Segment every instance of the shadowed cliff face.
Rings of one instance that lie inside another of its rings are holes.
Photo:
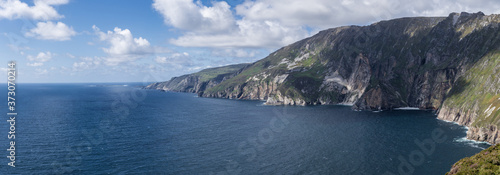
[[[500,51],[496,51],[487,55],[479,60],[456,81],[443,104],[439,112],[438,118],[445,120],[457,122],[459,124],[470,127],[467,133],[468,138],[481,141],[486,141],[492,143],[500,143],[500,134],[498,129],[500,125],[500,55]]]
[[[471,102],[469,106],[456,99],[465,96],[480,93],[478,89],[470,88],[479,86],[481,81],[469,84],[477,71],[477,64],[486,60],[499,58],[494,53],[500,50],[500,15],[485,15],[480,12],[475,14],[463,13],[453,13],[446,17],[431,17],[403,18],[380,22],[367,26],[351,26],[329,29],[280,49],[253,64],[219,74],[213,78],[200,81],[196,78],[199,73],[182,76],[163,83],[153,84],[149,88],[187,92],[194,92],[204,97],[264,100],[271,105],[296,105],[341,104],[353,105],[354,110],[383,110],[401,107],[417,107],[423,109],[440,109],[439,118],[458,122],[464,125],[490,129],[497,133],[497,124],[490,125],[492,121],[475,123],[480,110],[492,110],[486,106],[497,102]],[[488,94],[494,97],[498,96],[499,86],[489,86],[490,90]],[[488,138],[499,136],[488,131]],[[494,70],[483,74],[496,74],[496,66]],[[470,138],[475,138],[479,134],[471,134]],[[479,129],[476,133],[486,133]],[[470,79],[462,79],[467,75]],[[500,108],[500,101],[496,109]]]
[[[354,109],[369,110],[379,110],[410,106],[426,109],[438,109],[444,100],[448,91],[452,88],[453,84],[468,68],[485,55],[498,48],[498,16],[485,16],[481,13],[472,14],[464,13],[460,14],[454,13],[446,18],[404,18],[379,22],[365,27],[353,26],[336,28],[323,31],[316,35],[280,49],[261,60],[244,69],[241,73],[211,88],[205,90],[200,95],[206,97],[267,100],[268,104],[302,105],[317,104],[352,104]]]

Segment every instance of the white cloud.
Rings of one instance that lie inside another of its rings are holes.
[[[50,5],[63,5],[68,3],[70,1],[68,0],[35,0],[35,4],[38,3],[44,3]]]
[[[81,57],[80,59],[83,61],[75,62],[73,63],[72,67],[72,71],[74,72],[78,72],[87,70],[91,69],[95,69],[99,66],[102,65],[103,58],[99,57]]]
[[[157,63],[163,64],[168,62],[167,59],[169,58],[165,57],[157,56],[155,60]]]
[[[200,1],[196,4],[191,0],[155,0],[152,7],[154,8],[163,15],[166,24],[168,24],[180,29],[188,30],[203,33],[210,33],[225,32],[236,27],[234,18],[230,9],[230,7],[225,1],[218,2],[214,1],[212,7],[203,6]]]
[[[214,49],[211,54],[212,56],[223,57],[233,57],[242,58],[255,57],[259,52],[255,50],[239,49],[229,48],[225,48],[227,49]]]
[[[158,56],[153,60],[157,63],[162,64],[163,67],[167,67],[175,69],[183,69],[189,67],[191,67],[195,65],[195,62],[192,61],[188,53],[186,52],[182,52],[184,53],[176,53],[172,54],[169,56]]]
[[[36,20],[50,20],[63,18],[64,16],[60,15],[54,8],[53,6],[67,4],[69,0],[34,0],[34,6],[30,6],[27,4],[18,0],[0,0],[0,19],[8,19],[10,20],[24,18]]]
[[[340,26],[353,25],[367,25],[374,22],[401,17],[416,16],[448,16],[449,13],[466,11],[471,12],[500,13],[500,4],[495,0],[472,1],[464,0],[432,0],[425,1],[403,0],[330,0],[248,0],[230,9],[225,2],[213,2],[211,7],[203,5],[200,1],[186,0],[155,0],[153,4],[154,9],[161,13],[165,19],[165,23],[183,31],[183,35],[169,41],[177,46],[194,47],[228,48],[235,47],[246,48],[250,47],[267,48],[272,49],[286,45],[313,34],[317,31]],[[210,13],[219,15],[203,15],[202,11],[210,8]],[[225,23],[220,21],[225,18]]]
[[[31,63],[27,63],[28,66],[31,66],[36,67],[41,66],[46,62],[50,61],[55,54],[54,54],[50,52],[39,52],[37,55],[37,56],[28,55],[27,58]]]
[[[179,29],[186,31],[186,34],[178,38],[169,41],[177,46],[196,47],[220,47],[224,48],[233,47],[277,47],[291,43],[297,40],[308,36],[308,32],[303,27],[289,26],[285,26],[272,20],[260,21],[248,20],[244,18],[236,21],[229,5],[225,2],[213,2],[211,7],[205,6],[199,1],[195,4],[192,0],[155,0],[153,4],[154,8],[163,15],[166,24],[171,25]]]
[[[42,75],[46,75],[50,72],[46,69],[37,68],[36,70],[35,68],[35,75],[39,76]]]
[[[75,56],[69,53],[66,53],[66,56],[70,58],[77,58]]]
[[[41,66],[44,64],[39,62],[35,62],[33,63],[27,63],[28,66],[36,67]]]
[[[0,72],[5,75],[7,74],[8,70],[8,68],[0,68]]]
[[[279,22],[281,24],[289,26],[305,26],[322,29],[353,24],[360,25],[366,25],[376,21],[390,19],[399,17],[418,16],[447,16],[453,12],[460,12],[464,11],[471,12],[475,12],[482,11],[488,13],[500,13],[500,4],[495,0],[467,1],[469,0],[429,0],[425,1],[403,0],[311,0],[305,1],[297,0],[293,1],[287,0],[257,0],[253,1],[246,1],[235,8],[237,14],[249,20],[259,21],[270,20]]]
[[[91,62],[76,62],[74,63],[73,64],[73,71],[81,71],[89,69],[93,66]]]
[[[178,46],[193,47],[214,47],[218,48],[239,47],[246,48],[250,47],[257,48],[274,48],[290,44],[309,35],[308,31],[301,27],[294,27],[284,26],[276,22],[270,21],[265,21],[261,22],[245,20],[240,20],[236,22],[239,26],[238,31],[219,34],[211,34],[189,33],[176,39],[169,40],[170,42]]]
[[[148,40],[142,37],[134,38],[130,30],[126,29],[122,30],[121,28],[115,27],[113,31],[108,31],[105,33],[95,26],[93,26],[94,31],[98,35],[100,40],[107,42],[110,46],[107,48],[102,48],[102,50],[110,56],[106,58],[106,64],[111,65],[115,65],[123,62],[127,62],[134,61],[146,55],[156,53],[168,52],[168,50],[164,48],[156,47],[151,46]]]
[[[29,37],[36,37],[37,39],[50,40],[54,40],[61,41],[70,40],[72,36],[76,35],[76,33],[73,29],[72,27],[69,27],[65,24],[61,22],[54,23],[50,21],[48,22],[39,22],[37,23],[37,27],[32,29],[28,32],[25,35]]]
[[[36,57],[34,57],[30,55],[27,56],[29,57],[27,57],[29,61],[46,62],[51,60],[51,59],[54,55],[53,53],[49,52],[39,52]]]

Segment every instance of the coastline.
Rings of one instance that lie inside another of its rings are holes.
[[[451,123],[465,127],[467,130],[466,134],[465,139],[479,143],[483,142],[492,145],[500,143],[500,132],[497,127],[492,125],[488,128],[479,128],[471,126],[474,121],[476,113],[474,107],[472,110],[470,109],[465,112],[460,109],[450,108],[444,106],[435,113],[437,119],[443,121]],[[316,105],[318,104],[291,103],[268,103],[271,101],[269,99],[265,100],[257,99],[237,99],[240,100],[258,100],[263,102],[260,106],[278,106],[282,105],[305,106]],[[415,107],[400,107],[398,108],[393,108],[392,110],[408,111],[419,110],[427,110]],[[352,106],[352,104],[341,103],[333,105],[347,106]],[[166,90],[162,90],[168,92],[191,93],[191,92],[174,91]],[[221,97],[205,97],[206,98],[219,98]],[[371,111],[374,112],[380,112],[383,110]],[[364,110],[359,110],[353,109],[353,111],[362,111]],[[322,105],[331,105],[333,104],[319,104]],[[221,98],[223,99],[232,99],[230,98]],[[198,95],[198,97],[203,97],[203,96]],[[155,90],[160,90],[158,89],[152,89]]]
[[[462,109],[450,108],[443,106],[437,113],[437,119],[448,122],[452,122],[459,125],[467,128],[466,137],[467,139],[481,142],[487,142],[492,145],[500,143],[500,132],[496,126],[490,124],[489,126],[485,127],[478,127],[472,126],[472,122],[473,123],[477,117],[477,106],[471,109],[467,109],[467,111],[463,111]]]
[[[454,141],[459,142],[466,142],[471,143],[468,145],[482,149],[485,149],[478,146],[476,145],[481,144],[486,144],[490,146],[495,144],[485,141],[480,141],[468,138],[467,136],[467,132],[468,134],[470,129],[468,126],[465,126],[453,121],[444,120],[439,118],[436,118],[437,120],[442,121],[444,122],[453,124],[461,127],[465,129],[466,129],[465,136],[460,138],[455,138]]]

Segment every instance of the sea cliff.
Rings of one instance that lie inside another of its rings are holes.
[[[279,49],[268,56],[252,64],[236,66],[230,69],[226,67],[206,70],[197,73],[174,78],[169,81],[150,85],[146,88],[173,91],[197,93],[200,97],[208,97],[238,99],[265,100],[268,105],[303,105],[346,104],[357,110],[389,110],[401,107],[411,107],[436,110],[439,119],[456,122],[469,127],[468,138],[493,143],[500,142],[498,129],[500,122],[500,80],[497,76],[500,72],[500,15],[487,15],[479,13],[452,13],[447,17],[426,17],[402,18],[379,22],[366,26],[345,26],[322,31],[315,35]],[[207,72],[211,72],[210,77],[199,78]]]

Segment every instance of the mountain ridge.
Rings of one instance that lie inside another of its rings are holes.
[[[500,91],[500,80],[494,79],[500,70],[498,65],[500,46],[500,15],[485,15],[481,12],[472,13],[452,13],[447,17],[409,17],[383,21],[366,26],[346,26],[324,30],[315,35],[279,49],[263,59],[235,70],[221,74],[210,80],[200,83],[185,77],[151,85],[146,88],[198,93],[200,97],[208,97],[238,99],[265,100],[268,105],[307,105],[330,104],[349,104],[356,110],[389,110],[400,107],[413,107],[436,110],[440,119],[456,122],[471,128],[467,134],[468,138],[493,143],[500,143],[498,127],[500,123],[500,97],[495,101]],[[171,88],[175,85],[182,87],[192,87],[198,88]],[[489,88],[486,92],[477,87],[485,87]],[[478,100],[481,95],[488,96]],[[183,81],[191,83],[178,83]],[[485,81],[475,81],[481,79]]]

